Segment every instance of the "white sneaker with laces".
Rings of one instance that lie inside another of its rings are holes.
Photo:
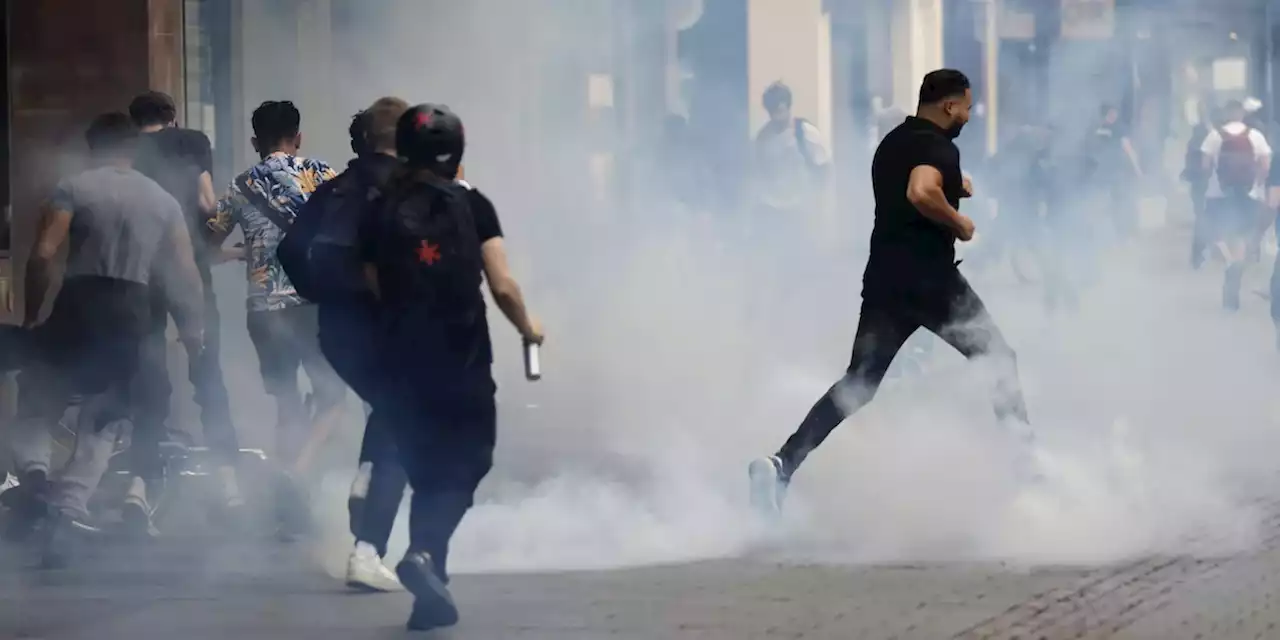
[[[385,566],[372,545],[359,541],[348,560],[346,580],[347,586],[356,590],[370,592],[390,592],[399,591],[403,589],[395,573]]]

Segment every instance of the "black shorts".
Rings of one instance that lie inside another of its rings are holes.
[[[23,352],[23,401],[18,404],[20,416],[58,419],[72,398],[111,394],[111,411],[119,411],[119,415],[104,416],[107,420],[122,416],[127,409],[127,384],[138,370],[139,352],[150,321],[149,290],[146,285],[100,277],[75,277],[65,281],[48,318],[42,325],[17,337]]]
[[[56,299],[49,317],[31,336],[39,358],[63,375],[76,393],[90,394],[103,392],[120,380],[130,380],[137,369],[139,350],[150,326],[150,288],[143,284],[98,277],[74,277],[66,280]]]
[[[272,311],[249,312],[247,320],[248,332],[257,352],[266,392],[274,396],[297,394],[299,367],[305,371],[311,383],[317,410],[323,410],[340,404],[345,398],[346,387],[322,353],[319,342],[317,309],[315,305],[305,304]]]

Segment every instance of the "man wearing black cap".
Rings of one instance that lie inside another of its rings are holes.
[[[388,185],[384,199],[360,229],[362,253],[382,319],[378,354],[385,376],[385,387],[372,401],[394,432],[413,493],[410,520],[410,548],[396,571],[403,585],[416,596],[410,629],[428,629],[456,624],[459,615],[448,590],[447,556],[450,538],[473,502],[474,492],[491,467],[496,439],[495,385],[492,376],[492,351],[480,281],[486,280],[496,303],[526,341],[540,344],[543,337],[538,323],[527,313],[519,287],[508,270],[500,225],[491,203],[456,177],[466,144],[461,120],[439,105],[419,105],[404,113],[396,127],[397,152],[406,165]]]
[[[927,328],[969,358],[991,357],[1000,371],[994,402],[999,419],[1025,426],[1028,418],[1017,378],[1015,356],[980,299],[958,269],[954,244],[973,239],[975,224],[957,210],[961,199],[971,196],[971,187],[961,172],[959,151],[953,142],[969,118],[972,99],[969,80],[960,71],[945,69],[926,74],[921,87],[917,113],[884,137],[873,158],[872,177],[876,206],[869,259],[864,274],[862,307],[849,364],[844,376],[816,403],[796,431],[775,455],[754,461],[750,467],[753,503],[768,514],[779,510],[789,480],[804,460],[838,425],[872,399],[899,349],[918,328]]]

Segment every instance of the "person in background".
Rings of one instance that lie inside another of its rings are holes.
[[[1088,142],[1085,161],[1088,168],[1087,174],[1101,206],[1106,207],[1105,217],[1111,221],[1117,237],[1123,241],[1131,237],[1137,226],[1137,196],[1136,189],[1143,176],[1142,168],[1135,148],[1127,129],[1120,120],[1120,111],[1115,105],[1105,104],[1100,107],[1100,118],[1093,130]]]
[[[1262,132],[1244,123],[1246,111],[1240,101],[1231,101],[1224,106],[1224,124],[1210,131],[1201,145],[1202,168],[1210,177],[1206,193],[1206,213],[1210,216],[1225,247],[1224,253],[1228,262],[1222,290],[1222,303],[1225,310],[1234,311],[1239,309],[1242,280],[1247,263],[1247,243],[1256,240],[1260,226],[1263,230],[1270,219],[1265,215],[1266,183],[1270,169],[1272,149]]]
[[[36,489],[46,484],[52,442],[50,432],[76,395],[82,396],[77,424],[77,450],[91,450],[92,455],[74,457],[44,496],[50,506],[52,519],[46,530],[44,564],[51,567],[65,566],[78,532],[88,531],[88,502],[104,474],[113,448],[130,414],[129,388],[137,372],[140,350],[152,324],[152,288],[162,288],[172,307],[182,340],[191,353],[200,354],[203,337],[202,284],[182,207],[168,192],[133,168],[139,135],[128,115],[113,112],[96,118],[85,135],[95,167],[60,183],[41,213],[34,249],[26,267],[24,326],[31,330],[45,375],[27,386],[20,406],[23,438],[16,439],[15,456],[20,462],[24,483]],[[53,260],[66,247],[67,255],[61,286],[47,320],[40,321],[46,294],[54,289]]]
[[[247,320],[249,334],[257,353],[266,392],[275,398],[277,406],[276,455],[288,475],[278,488],[281,534],[289,539],[307,532],[310,527],[306,477],[316,456],[341,419],[347,389],[322,353],[319,345],[317,308],[300,297],[279,263],[277,248],[300,208],[320,186],[337,175],[325,162],[299,156],[302,141],[301,114],[290,101],[266,101],[252,113],[253,145],[262,161],[237,176],[217,206],[216,215],[208,222],[214,246],[220,246],[237,226],[244,230],[248,285]],[[297,381],[300,367],[312,383],[312,395],[305,402]]]
[[[785,241],[810,228],[814,221],[822,216],[826,203],[827,182],[830,175],[830,157],[817,128],[806,119],[795,117],[792,111],[793,99],[791,89],[781,82],[776,82],[766,89],[762,97],[762,105],[770,118],[756,135],[754,187],[756,195],[756,224],[767,240],[775,243]]]
[[[1209,217],[1205,212],[1206,195],[1211,175],[1205,168],[1201,149],[1205,140],[1214,127],[1216,119],[1203,113],[1203,108],[1200,120],[1193,128],[1184,153],[1184,166],[1180,178],[1188,184],[1194,217],[1191,252],[1191,267],[1198,270],[1203,264],[1206,250],[1214,241],[1212,234],[1213,229]]]
[[[213,216],[216,200],[212,179],[212,147],[205,133],[176,126],[177,110],[173,99],[162,92],[150,92],[137,96],[128,107],[131,118],[142,134],[134,168],[158,183],[180,203],[191,234],[196,262],[203,282],[205,339],[201,353],[188,353],[188,373],[200,414],[204,442],[218,458],[218,473],[225,507],[232,512],[241,512],[244,502],[238,484],[236,470],[239,452],[239,438],[231,416],[230,403],[220,362],[220,318],[212,278],[211,266],[228,258],[211,245],[207,221]],[[157,480],[160,471],[158,446],[169,417],[172,389],[168,368],[167,330],[170,304],[157,289],[154,303],[154,325],[143,350],[135,396],[135,423],[131,451],[135,476],[126,498],[126,520],[140,529],[149,527],[150,508],[146,490],[149,481]]]
[[[370,288],[376,294],[381,322],[379,359],[386,384],[375,396],[375,413],[383,413],[393,431],[412,490],[409,550],[396,569],[401,582],[416,597],[408,628],[420,630],[456,625],[458,612],[448,588],[447,558],[450,539],[474,500],[474,493],[492,465],[497,428],[491,345],[481,282],[486,280],[497,305],[527,343],[542,343],[543,334],[536,320],[527,311],[520,288],[508,269],[501,227],[492,204],[469,185],[456,179],[466,145],[461,119],[441,105],[419,105],[406,112],[396,124],[396,149],[406,165],[391,182],[375,214],[364,217],[360,237]]]

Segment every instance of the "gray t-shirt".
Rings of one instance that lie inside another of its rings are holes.
[[[50,203],[55,208],[73,213],[65,278],[96,276],[150,285],[153,270],[162,255],[167,255],[165,243],[172,226],[184,224],[182,211],[177,201],[155,182],[133,169],[114,167],[104,167],[90,170],[62,181],[55,190]]]

